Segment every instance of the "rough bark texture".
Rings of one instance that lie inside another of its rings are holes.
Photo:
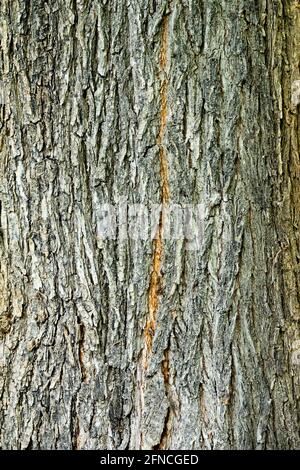
[[[300,4],[295,0],[0,0],[1,140],[1,269],[0,273],[1,395],[0,440],[2,449],[291,449],[300,448],[299,425],[300,365],[292,361],[293,345],[299,338],[300,303],[299,286],[300,260],[299,218],[300,198],[299,126],[300,78]],[[103,240],[98,237],[100,203],[205,203],[205,235],[199,251],[187,251],[186,240],[172,241],[163,238],[164,216],[161,212],[156,241]]]

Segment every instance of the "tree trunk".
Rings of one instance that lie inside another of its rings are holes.
[[[1,0],[0,26],[1,114],[1,204],[0,397],[0,444],[5,449],[299,449],[300,335],[300,260],[299,214],[300,202],[299,121],[300,86],[300,2],[296,0]],[[175,240],[164,237],[165,219],[162,207],[154,240],[123,237],[118,229],[114,238],[100,236],[102,204],[158,204],[204,204],[204,228],[199,250],[190,250],[185,237]]]

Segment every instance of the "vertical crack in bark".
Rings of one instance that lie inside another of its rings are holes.
[[[164,208],[164,205],[168,203],[170,196],[168,173],[168,166],[166,150],[163,142],[164,138],[167,120],[167,104],[168,82],[166,74],[168,43],[168,17],[165,16],[163,20],[161,46],[160,64],[161,80],[160,98],[161,102],[160,117],[160,127],[157,139],[157,143],[159,148],[161,187],[161,202],[162,206],[160,212],[158,229],[155,238],[153,251],[152,270],[150,280],[148,299],[149,313],[149,317],[146,324],[144,332],[145,342],[145,353],[143,359],[143,366],[147,370],[149,357],[151,355],[153,339],[156,325],[156,318],[159,302],[159,293],[161,281],[161,263],[163,251]]]
[[[86,365],[85,350],[84,344],[85,340],[85,328],[84,324],[79,321],[78,324],[79,331],[78,348],[78,359],[80,368],[81,378],[81,382],[79,385],[74,397],[71,412],[73,417],[72,422],[73,436],[72,440],[73,450],[80,450],[83,446],[85,442],[85,433],[83,428],[81,424],[79,412],[78,407],[79,400],[78,398],[81,390],[82,384],[87,383],[89,378],[87,369]]]
[[[159,305],[159,294],[161,286],[161,266],[163,250],[164,210],[164,206],[169,202],[170,196],[167,154],[164,144],[164,139],[167,121],[168,107],[168,101],[167,97],[168,91],[167,67],[168,57],[168,16],[163,16],[162,25],[160,59],[159,66],[161,79],[160,96],[160,125],[157,140],[157,144],[159,148],[160,171],[161,187],[161,207],[159,217],[159,222],[153,245],[153,250],[151,271],[148,295],[148,317],[144,331],[144,348],[142,354],[141,386],[140,390],[141,396],[141,416],[143,416],[144,408],[144,399],[145,377],[152,352],[153,341],[156,325],[157,312]],[[143,447],[143,433],[142,429],[140,434],[141,442],[141,447]]]
[[[85,332],[85,328],[83,324],[80,324],[79,327],[80,331],[79,348],[79,352],[78,354],[80,367],[82,379],[82,383],[86,383],[88,378],[87,370],[85,364],[85,355],[84,346]]]
[[[162,450],[167,449],[167,445],[170,437],[171,437],[173,413],[171,406],[169,405],[166,415],[164,425],[159,444],[155,446],[153,450]],[[162,373],[164,380],[164,384],[167,398],[168,398],[170,402],[170,370],[169,349],[169,344],[164,353],[164,357],[162,363]]]

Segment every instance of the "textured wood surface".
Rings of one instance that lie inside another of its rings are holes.
[[[0,0],[0,153],[1,249],[0,282],[0,446],[4,449],[300,449],[299,422],[300,363],[295,360],[300,337],[299,250],[300,164],[299,160],[300,46],[300,1],[285,0]],[[175,241],[163,238],[164,212],[161,208],[156,241],[123,239],[119,231],[113,241],[99,236],[101,204],[167,204],[205,204],[204,236],[199,250],[189,250],[185,239]]]

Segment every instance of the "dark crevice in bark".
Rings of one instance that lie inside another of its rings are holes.
[[[170,341],[167,347],[164,352],[164,355],[161,367],[164,383],[166,397],[168,401],[168,406],[163,429],[161,436],[160,441],[157,445],[153,447],[153,450],[157,450],[168,449],[168,442],[172,434],[172,422],[174,413],[172,409],[172,400],[170,392],[170,357],[169,359],[170,351]]]
[[[170,407],[168,407],[167,412],[165,419],[164,426],[160,441],[158,445],[153,446],[152,450],[166,450],[167,448],[167,443],[171,433],[170,424],[172,420],[172,412]]]
[[[85,361],[85,348],[84,344],[85,338],[85,328],[84,326],[81,322],[79,325],[79,330],[78,351],[78,355],[80,366],[82,381],[84,383],[87,381],[88,377],[87,368],[86,370]]]

